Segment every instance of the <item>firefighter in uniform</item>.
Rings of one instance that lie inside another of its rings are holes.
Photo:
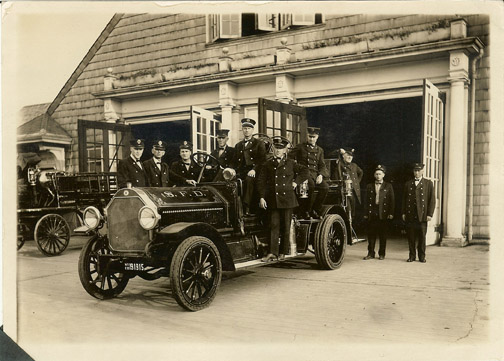
[[[119,188],[125,188],[129,182],[134,187],[144,187],[148,185],[145,171],[140,160],[144,150],[144,139],[134,139],[130,141],[130,155],[124,159],[119,161],[117,173],[117,179]]]
[[[384,166],[378,165],[375,169],[374,174],[375,182],[367,184],[366,193],[366,197],[364,201],[364,211],[365,209],[364,219],[368,220],[368,253],[364,260],[375,258],[375,247],[376,237],[379,236],[379,259],[382,260],[385,258],[387,237],[389,222],[394,218],[395,201],[393,188],[391,184],[382,180],[385,176],[386,170]]]
[[[308,179],[309,173],[307,168],[286,157],[286,147],[288,143],[285,139],[278,137],[273,137],[274,153],[274,157],[265,162],[258,176],[257,185],[260,199],[259,204],[260,208],[268,210],[270,222],[270,236],[269,253],[261,260],[265,263],[276,259],[283,260],[289,249],[290,228],[292,219],[293,209],[298,205],[295,192],[296,185]],[[281,235],[280,248],[279,246],[279,239]]]
[[[196,164],[192,159],[192,145],[185,140],[179,147],[180,151],[180,157],[181,159],[172,163],[170,169],[180,178],[175,180],[175,185],[182,186],[188,184],[195,186],[199,175],[202,168]],[[186,179],[183,181],[179,180],[181,179]]]
[[[243,198],[244,210],[245,215],[249,214],[250,208],[254,190],[254,180],[262,165],[266,159],[266,150],[264,142],[258,139],[252,137],[256,121],[250,118],[243,118],[241,122],[244,139],[237,143],[235,147],[235,157],[233,164],[236,168],[237,175],[244,183],[244,194]]]
[[[332,179],[340,180],[344,180],[347,178],[351,180],[353,186],[352,195],[350,199],[351,212],[352,218],[355,218],[356,203],[355,198],[360,205],[361,199],[360,183],[363,176],[363,172],[361,168],[356,164],[352,162],[355,150],[351,148],[340,148],[340,154],[342,154],[343,161],[338,161],[337,167],[335,167],[332,175]]]
[[[404,189],[402,204],[402,217],[406,224],[409,249],[409,257],[406,262],[412,262],[416,260],[416,254],[418,250],[418,258],[420,262],[425,263],[426,261],[425,257],[426,241],[427,224],[432,218],[435,207],[435,197],[433,181],[423,178],[424,164],[419,163],[415,163],[413,167],[413,173],[415,178],[407,182]]]
[[[218,148],[211,152],[211,155],[218,159],[219,163],[219,168],[213,180],[214,181],[223,181],[224,179],[222,176],[222,170],[229,167],[233,168],[233,162],[235,158],[235,148],[231,147],[227,145],[229,129],[219,129],[216,133]]]
[[[325,180],[329,177],[329,173],[325,164],[324,157],[324,152],[322,148],[316,144],[320,133],[320,128],[307,127],[307,141],[299,144],[292,150],[290,156],[300,164],[308,168],[310,175],[308,179],[308,204],[303,207],[302,211],[302,216],[309,219],[310,217],[321,218],[321,208],[329,190],[329,187]],[[316,197],[314,195],[315,190],[319,191]]]
[[[162,162],[162,158],[165,153],[166,143],[160,140],[159,140],[154,143],[152,150],[153,157],[150,159],[143,162],[143,166],[145,170],[147,178],[148,185],[151,187],[168,187],[170,180],[175,183],[183,184],[186,180],[185,178],[181,177],[172,171],[165,162]]]

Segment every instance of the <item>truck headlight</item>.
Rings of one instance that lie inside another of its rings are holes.
[[[92,206],[85,208],[83,215],[83,221],[86,226],[91,230],[93,230],[99,227],[101,222],[103,221],[103,218],[100,212],[96,207]]]
[[[150,230],[154,228],[157,224],[160,218],[160,216],[153,209],[146,206],[145,206],[140,209],[140,210],[138,214],[138,219],[141,226],[143,228],[146,230]]]

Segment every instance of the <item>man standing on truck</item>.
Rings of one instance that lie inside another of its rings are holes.
[[[317,219],[321,219],[321,208],[329,190],[329,185],[324,181],[329,177],[329,173],[326,167],[324,159],[324,152],[322,148],[316,144],[320,133],[320,128],[312,127],[307,127],[307,141],[299,144],[292,150],[290,156],[300,164],[308,168],[310,175],[308,178],[308,204],[304,206],[301,212],[303,217],[308,219],[312,217]],[[316,197],[314,195],[315,190],[319,191]]]
[[[286,157],[286,148],[288,141],[281,137],[273,137],[274,157],[265,162],[258,176],[257,185],[260,199],[259,204],[260,208],[268,210],[270,222],[270,236],[269,253],[261,260],[264,262],[269,262],[277,259],[283,261],[289,249],[289,240],[293,209],[298,205],[295,192],[296,186],[308,179],[309,173],[307,168]],[[279,244],[279,238],[281,238],[280,247]]]
[[[361,196],[360,183],[363,176],[363,172],[361,168],[356,164],[352,162],[353,160],[355,150],[352,148],[341,148],[340,152],[342,155],[343,161],[338,161],[337,168],[336,166],[333,175],[332,173],[332,178],[338,180],[346,180],[348,179],[352,181],[352,195],[350,198],[351,214],[353,219],[355,219],[355,212],[358,201],[359,205],[361,201]]]
[[[134,139],[130,141],[130,155],[124,159],[120,160],[118,165],[117,176],[118,184],[119,188],[125,188],[129,182],[134,187],[144,187],[148,185],[145,171],[140,160],[143,153],[145,144],[143,139]]]
[[[186,179],[173,172],[166,163],[162,161],[162,157],[165,155],[166,143],[161,140],[156,140],[152,148],[153,157],[143,162],[143,166],[145,170],[147,178],[147,182],[150,187],[168,187],[170,180],[175,183],[182,184],[186,183]]]
[[[244,139],[237,143],[235,147],[235,158],[233,163],[236,168],[237,175],[244,183],[244,195],[242,200],[244,207],[244,211],[245,215],[250,214],[250,205],[252,200],[254,189],[254,180],[260,168],[266,159],[266,150],[264,142],[258,139],[252,137],[256,123],[256,121],[250,118],[243,118],[241,122]]]
[[[170,168],[175,174],[178,178],[174,180],[175,185],[182,186],[188,184],[195,186],[200,173],[201,169],[192,159],[192,145],[185,140],[179,147],[180,151],[180,157],[181,159],[172,163]]]
[[[409,247],[409,257],[406,262],[412,262],[416,260],[416,254],[418,249],[418,258],[421,263],[425,263],[426,238],[427,224],[432,218],[435,207],[435,196],[433,182],[423,177],[424,168],[424,164],[419,163],[415,163],[413,167],[414,178],[406,183],[404,189],[402,205],[402,218],[406,223],[407,235]]]

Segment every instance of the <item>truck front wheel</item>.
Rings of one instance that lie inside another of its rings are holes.
[[[174,254],[170,268],[170,276],[172,293],[178,304],[189,311],[198,311],[209,306],[215,297],[221,281],[222,273],[222,264],[219,252],[215,244],[205,237],[199,236],[193,236],[185,239],[178,247]]]

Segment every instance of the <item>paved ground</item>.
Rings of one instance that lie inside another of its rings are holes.
[[[70,248],[62,256],[51,258],[43,257],[31,241],[18,254],[18,309],[19,344],[36,360],[72,359],[93,360],[121,360],[142,358],[149,359],[221,359],[272,359],[279,351],[285,356],[275,360],[344,359],[365,359],[384,359],[404,348],[404,359],[434,359],[446,352],[453,356],[458,352],[468,357],[489,339],[489,301],[488,246],[472,246],[464,248],[427,247],[427,264],[405,262],[407,255],[407,243],[403,240],[390,241],[386,259],[363,261],[367,244],[361,243],[348,247],[343,267],[334,271],[320,271],[312,255],[280,264],[249,269],[225,275],[216,299],[208,309],[194,313],[183,311],[172,298],[168,278],[150,282],[134,278],[118,298],[107,301],[96,300],[85,292],[78,279],[77,262],[82,240],[72,239]],[[114,357],[103,357],[104,353],[111,350],[114,344]],[[223,352],[225,356],[215,357],[215,352]],[[430,354],[439,347],[442,353]]]

